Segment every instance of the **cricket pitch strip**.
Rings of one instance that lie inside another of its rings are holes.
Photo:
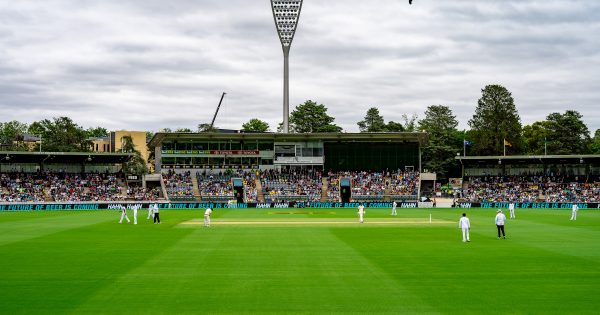
[[[455,222],[444,220],[431,220],[431,223],[428,218],[417,218],[395,219],[383,220],[385,219],[366,219],[362,224],[356,219],[330,219],[300,220],[244,220],[220,219],[211,219],[211,225],[219,226],[222,225],[235,225],[282,226],[316,226],[339,225],[430,225],[428,224],[437,225],[454,224]],[[193,219],[191,220],[182,222],[178,225],[185,226],[204,225],[203,219]]]

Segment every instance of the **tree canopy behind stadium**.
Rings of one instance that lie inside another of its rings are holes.
[[[420,149],[427,140],[427,134],[418,132],[396,133],[296,133],[292,134],[272,133],[232,133],[209,132],[205,133],[156,133],[148,145],[155,150],[156,171],[163,169],[252,168],[299,167],[310,166],[323,168],[327,170],[368,170],[401,169],[411,167],[415,170],[420,170]]]

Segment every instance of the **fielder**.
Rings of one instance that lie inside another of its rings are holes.
[[[397,214],[396,210],[397,206],[397,202],[395,201],[393,201],[392,211],[391,215],[394,216],[398,215]]]
[[[120,207],[122,213],[121,216],[119,223],[121,224],[124,218],[127,220],[127,223],[130,223],[130,220],[127,215],[126,211],[126,207],[125,207],[122,205],[118,206]]]
[[[505,215],[502,212],[502,210],[498,210],[495,219],[496,227],[497,225],[498,239],[502,238],[501,237],[501,233],[503,237],[505,240],[506,238],[505,233],[504,226],[506,219]]]
[[[509,210],[510,218],[512,219],[516,218],[515,215],[514,210],[515,212],[515,205],[512,201],[509,205]]]
[[[572,215],[570,219],[571,220],[576,220],[578,208],[577,204],[574,203],[572,206]]]
[[[211,208],[207,208],[204,214],[204,227],[210,227],[210,217],[212,213],[212,212]]]
[[[154,210],[154,206],[157,204],[150,204],[148,207],[148,211],[147,220],[151,218],[153,216]]]
[[[358,208],[359,222],[360,223],[364,223],[364,216],[365,212],[363,204],[360,204]]]
[[[140,205],[135,204],[130,206],[133,212],[133,217],[134,225],[137,225],[137,213],[140,206]]]
[[[470,242],[469,234],[470,226],[470,220],[467,218],[466,213],[463,213],[462,216],[459,221],[459,228],[463,229],[462,230],[463,239],[461,240],[464,242]]]

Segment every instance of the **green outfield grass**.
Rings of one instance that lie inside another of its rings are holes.
[[[367,209],[366,224],[358,225],[355,209],[296,209],[297,213],[290,209],[217,209],[213,214],[213,226],[204,229],[200,224],[201,210],[161,210],[162,224],[155,225],[145,219],[146,211],[140,212],[138,225],[117,223],[120,214],[116,211],[0,213],[0,314],[47,314],[80,313],[107,314],[260,313],[283,314],[380,313],[565,314],[598,314],[600,307],[600,210],[579,210],[578,221],[569,221],[570,210],[517,210],[517,219],[508,221],[506,228],[508,239],[499,241],[495,236],[494,209],[466,209],[472,223],[471,243],[463,243],[457,224],[462,209],[399,209],[397,217],[389,217],[389,209]],[[434,223],[428,223],[430,212]]]

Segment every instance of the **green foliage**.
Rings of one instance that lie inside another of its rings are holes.
[[[405,130],[404,125],[403,127],[402,123],[398,123],[393,121],[389,121],[385,126],[385,131],[390,132],[404,132]]]
[[[270,128],[267,122],[261,120],[257,118],[252,118],[247,122],[242,125],[242,129],[243,131],[252,132],[267,132]]]
[[[93,128],[91,127],[86,130],[86,134],[88,138],[92,137],[97,138],[104,137],[108,137],[109,133],[107,129],[102,127],[98,127],[100,126]]]
[[[408,114],[403,114],[402,117],[402,125],[405,132],[414,132],[418,131],[417,128],[417,121],[418,117],[415,113],[410,116],[406,115]]]
[[[522,133],[523,139],[524,151],[529,154],[539,155],[545,153],[545,144],[548,138],[549,134],[548,135],[549,121],[539,121],[532,124],[524,126]]]
[[[87,131],[75,123],[68,117],[56,117],[52,120],[46,119],[32,123],[28,129],[29,134],[42,135],[42,150],[50,152],[88,152],[91,148],[91,141],[86,140],[87,138]]]
[[[379,111],[376,107],[372,107],[368,109],[364,120],[357,123],[361,132],[381,132],[386,131],[386,126],[384,122],[384,119],[382,115],[380,115]]]
[[[595,134],[591,145],[591,153],[596,154],[600,154],[600,129],[595,130]]]
[[[175,132],[180,133],[190,133],[193,131],[189,128],[177,128],[175,131]]]
[[[582,120],[582,116],[579,112],[572,110],[567,110],[564,114],[556,113],[552,113],[547,116],[548,144],[548,154],[582,154],[589,153],[591,141],[589,130]]]
[[[0,144],[2,148],[8,151],[24,151],[28,150],[28,148],[23,141],[23,137],[26,132],[28,127],[27,124],[14,120],[9,122],[4,123],[0,123]]]
[[[513,145],[506,148],[506,153],[520,153],[522,145],[521,134],[521,125],[520,118],[515,105],[511,94],[505,87],[498,85],[488,85],[482,91],[482,97],[478,100],[478,104],[474,116],[469,121],[469,125],[474,132],[474,145],[473,150],[476,155],[503,155],[504,139]]]
[[[154,135],[154,132],[150,131],[146,131],[146,142],[150,141],[150,139],[152,139]]]
[[[304,104],[300,104],[291,113],[289,121],[291,126],[294,126],[289,129],[299,133],[335,132],[341,132],[342,128],[332,123],[335,119],[327,114],[327,109],[324,105],[316,103],[308,99]]]
[[[216,129],[215,127],[211,128],[210,123],[200,123],[198,126],[198,132],[211,132],[215,130]]]
[[[419,130],[427,132],[429,136],[429,141],[424,147],[422,156],[423,168],[438,174],[438,178],[446,178],[450,172],[458,167],[458,163],[455,158],[457,152],[461,152],[463,139],[462,134],[457,131],[458,122],[452,111],[449,107],[441,105],[430,105],[425,112],[425,118],[418,122]]]
[[[127,174],[142,175],[148,173],[148,168],[146,163],[141,155],[140,151],[136,149],[133,140],[130,136],[124,136],[121,140],[123,144],[119,152],[126,153],[133,153],[133,157],[127,162],[123,164],[123,171]]]

